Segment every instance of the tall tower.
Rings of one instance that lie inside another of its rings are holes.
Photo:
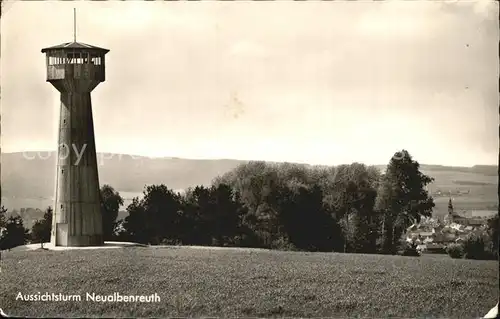
[[[452,199],[450,196],[448,206],[448,212],[450,215],[454,213],[454,208],[452,203]]]
[[[76,41],[76,31],[74,41],[42,49],[46,56],[47,80],[60,92],[60,115],[58,135],[59,137],[56,172],[55,197],[51,236],[51,243],[55,246],[97,246],[103,244],[103,224],[100,206],[100,194],[91,101],[91,91],[101,82],[105,82],[105,55],[109,50],[82,43]]]

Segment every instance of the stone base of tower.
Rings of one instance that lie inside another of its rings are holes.
[[[51,238],[51,243],[53,246],[72,247],[96,246],[104,246],[104,240],[102,235],[90,235],[68,236],[61,236],[53,235]]]

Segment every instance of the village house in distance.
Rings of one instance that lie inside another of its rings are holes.
[[[407,229],[407,236],[406,241],[410,243],[413,242],[417,244],[417,249],[423,252],[427,251],[431,252],[436,251],[444,251],[449,244],[462,242],[470,233],[481,233],[485,231],[487,226],[487,218],[468,217],[461,215],[454,211],[452,200],[450,197],[448,207],[448,213],[443,222],[433,218],[427,218],[423,220],[418,224],[414,224]]]

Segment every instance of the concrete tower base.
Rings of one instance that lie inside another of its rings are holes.
[[[99,184],[93,123],[90,92],[79,93],[74,87],[72,92],[61,92],[61,101],[59,131],[59,143],[56,178],[56,194],[51,237],[51,244],[55,246],[98,246],[104,244],[103,235]]]

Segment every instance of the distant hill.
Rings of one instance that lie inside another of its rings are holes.
[[[431,172],[439,171],[440,172],[457,172],[479,174],[489,176],[493,176],[498,177],[498,166],[492,165],[475,165],[471,167],[449,166],[438,165],[420,164],[421,170],[427,172],[426,174],[432,174]],[[387,165],[376,165],[380,169],[384,171]]]
[[[209,185],[216,176],[221,175],[248,161],[234,160],[203,160],[172,158],[152,158],[121,154],[104,154],[98,153],[100,184],[110,184],[123,195],[127,206],[133,197],[140,195],[145,185],[158,184],[162,183],[175,190],[185,189],[190,186],[201,185]],[[43,159],[35,152],[25,153],[1,153],[1,166],[2,204],[9,209],[34,208],[44,209],[52,203],[55,179],[56,152],[42,152]],[[497,209],[498,170],[497,166],[454,167],[423,164],[420,169],[425,173],[437,179],[429,188],[432,194],[438,192],[442,195],[434,195],[436,203],[436,215],[445,215],[450,190],[457,210],[488,210]],[[33,214],[38,214],[36,210],[30,210],[30,220]],[[377,165],[382,171],[387,165]]]
[[[245,161],[231,160],[201,160],[170,158],[151,158],[120,154],[102,154],[98,154],[100,184],[111,184],[115,189],[125,192],[141,192],[146,185],[163,183],[174,189],[182,189],[195,185],[201,184],[205,185],[210,184],[213,178],[234,168]],[[36,156],[35,152],[29,153],[2,153],[1,157],[2,171],[1,169],[2,196],[9,197],[13,196],[30,197],[43,197],[52,196],[54,192],[56,156],[55,152],[43,156],[48,158],[44,160]]]

